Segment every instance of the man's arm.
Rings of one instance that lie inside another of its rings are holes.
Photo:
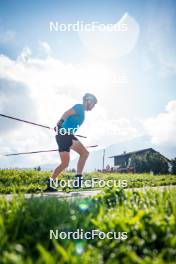
[[[64,113],[58,121],[57,124],[58,125],[62,124],[65,119],[72,115],[75,115],[76,114],[74,109],[72,108],[70,109],[65,112]]]

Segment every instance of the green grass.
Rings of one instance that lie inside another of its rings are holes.
[[[175,204],[176,198],[176,194],[173,190],[163,192],[151,191],[141,192],[143,191],[126,192],[122,189],[111,189],[104,192],[94,198],[78,199],[73,201],[59,200],[55,198],[33,198],[26,201],[21,195],[10,201],[0,198],[0,263],[5,264],[21,264],[25,263],[30,264],[34,263],[39,264],[44,263],[49,264],[62,263],[75,264],[79,263],[92,264],[96,263],[101,264],[105,263],[110,264],[116,263],[125,264],[174,264],[176,257],[176,209]],[[49,240],[49,230],[72,231],[78,229],[88,230],[98,229],[106,233],[110,231],[118,232],[123,231],[128,233],[128,239],[123,241],[111,240],[106,239],[102,240],[97,238],[94,240]]]
[[[0,193],[5,194],[15,192],[35,193],[43,191],[46,187],[46,181],[51,174],[50,172],[40,172],[33,170],[0,170]],[[119,180],[127,180],[128,188],[134,187],[157,186],[176,185],[176,175],[161,175],[139,174],[132,174],[104,173],[100,173],[94,172],[96,173],[88,173],[84,175],[84,179],[98,178],[106,180],[110,179]],[[73,173],[64,173],[61,175],[61,179],[73,179],[74,175]]]
[[[51,174],[51,172],[44,172],[32,170],[0,170],[0,193],[5,194],[14,192],[35,193],[44,191],[46,188],[46,181]],[[134,174],[128,173],[130,174],[108,173],[100,173],[96,172],[94,173],[88,173],[84,175],[84,179],[98,178],[106,180],[110,179],[119,180],[127,180],[128,188],[134,187],[157,186],[176,185],[176,175],[161,175],[139,174]],[[61,175],[61,179],[73,179],[74,175],[73,173],[64,173]]]

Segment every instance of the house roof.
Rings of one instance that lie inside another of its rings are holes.
[[[170,160],[158,152],[152,148],[146,148],[148,149],[144,149],[136,151],[125,153],[119,155],[115,155],[108,158],[110,158],[121,157],[130,156],[134,154],[140,154],[150,151],[157,153],[158,153],[168,161],[170,161]]]

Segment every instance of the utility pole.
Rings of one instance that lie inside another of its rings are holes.
[[[103,168],[102,168],[104,172],[105,160],[105,149],[103,149]]]

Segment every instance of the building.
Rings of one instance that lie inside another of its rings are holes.
[[[113,158],[114,160],[114,165],[113,169],[114,171],[123,172],[135,172],[136,170],[133,164],[133,166],[132,167],[131,161],[135,154],[136,157],[144,157],[148,154],[156,153],[158,155],[164,160],[168,163],[168,164],[170,168],[170,160],[158,152],[151,148],[147,148],[149,149],[145,149],[131,152],[126,153],[125,151],[123,154],[119,155],[116,155],[108,158]]]

